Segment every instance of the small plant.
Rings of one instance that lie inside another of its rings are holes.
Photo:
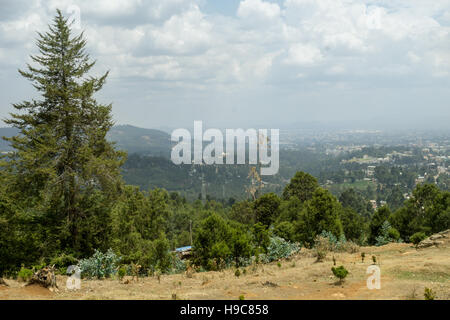
[[[117,274],[120,281],[122,281],[125,276],[126,276],[127,272],[127,268],[124,266],[123,266],[119,268]]]
[[[24,268],[24,266],[22,266],[17,276],[19,281],[26,282],[27,282],[31,279],[33,275],[33,271],[30,269]]]
[[[435,300],[436,298],[434,291],[430,288],[425,287],[424,294],[425,301],[426,300]]]
[[[245,300],[245,299],[244,295],[240,295],[239,298],[239,300]]]
[[[267,254],[261,254],[261,258],[262,262],[270,262],[275,261],[279,259],[287,258],[300,250],[300,246],[298,244],[289,242],[284,239],[280,237],[275,236],[270,238],[270,243],[267,249]],[[258,256],[258,263],[260,259]]]
[[[247,271],[244,267],[243,271],[243,275],[246,275],[247,273]]]
[[[372,258],[373,264],[376,264],[377,263],[377,259],[376,256],[373,255]]]
[[[109,277],[115,273],[117,269],[117,264],[120,260],[120,258],[110,248],[105,254],[97,250],[95,252],[90,258],[80,260],[78,264],[82,274],[88,278],[95,278],[100,279]]]
[[[318,250],[317,250],[316,254],[317,260],[315,261],[320,262],[321,262],[325,259],[326,255],[326,251]]]
[[[160,269],[157,269],[155,273],[155,275],[157,279],[159,284],[161,283],[161,275],[162,273]]]
[[[294,260],[291,265],[292,268],[296,267],[296,263]]]
[[[280,262],[277,263],[278,268],[281,268],[282,266]]]
[[[340,266],[336,268],[334,267],[331,268],[331,269],[334,275],[339,279],[339,283],[341,284],[347,276],[349,272],[345,268],[344,266]]]
[[[333,255],[332,260],[333,258],[333,265],[336,266],[336,259]]]
[[[416,232],[418,233],[414,233],[410,238],[410,241],[414,244],[417,249],[418,247],[418,246],[422,240],[426,239],[426,234],[423,232]]]
[[[365,252],[361,252],[361,255],[362,263],[364,263],[365,256]]]
[[[236,277],[239,277],[241,274],[239,269],[236,269],[235,274]]]

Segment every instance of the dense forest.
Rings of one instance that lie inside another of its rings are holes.
[[[337,197],[321,186],[313,175],[301,171],[292,173],[286,186],[272,193],[259,188],[244,199],[215,200],[210,198],[201,200],[188,200],[177,192],[169,192],[160,188],[145,189],[125,184],[121,172],[127,156],[105,138],[112,127],[111,105],[99,104],[93,96],[104,86],[108,73],[96,78],[88,75],[94,64],[85,50],[86,42],[82,35],[73,35],[67,21],[59,10],[48,32],[40,33],[37,42],[40,55],[31,57],[35,65],[19,73],[32,82],[41,98],[12,105],[18,111],[5,121],[18,130],[19,134],[7,139],[13,150],[2,158],[0,174],[0,275],[14,276],[22,268],[37,268],[51,264],[63,269],[95,254],[109,252],[120,258],[121,265],[139,264],[145,274],[185,270],[186,266],[172,252],[178,246],[193,245],[192,265],[205,270],[215,270],[234,265],[244,265],[254,258],[270,261],[273,246],[314,247],[316,238],[321,235],[360,245],[382,245],[389,242],[415,241],[436,232],[450,228],[450,192],[441,190],[434,184],[417,185],[408,201],[398,197],[389,201],[396,206],[382,206],[375,212],[362,192],[347,188]],[[165,164],[157,167],[171,173],[167,177],[174,184],[173,188],[186,188],[177,181],[189,181],[189,172],[185,168],[167,164],[161,160]],[[394,187],[398,181],[389,181],[391,175],[380,169],[375,174]],[[146,162],[140,165],[150,175],[155,174],[153,168]],[[207,167],[203,174],[214,178],[215,171]],[[133,168],[139,167],[140,158],[135,156]],[[241,175],[246,179],[248,174],[246,169]]]

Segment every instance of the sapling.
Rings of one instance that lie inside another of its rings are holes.
[[[344,280],[348,274],[349,273],[348,270],[346,270],[344,266],[340,266],[336,268],[334,267],[331,268],[331,269],[334,275],[338,278],[339,278],[339,284],[341,284]]]

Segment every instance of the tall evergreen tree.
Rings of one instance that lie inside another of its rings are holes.
[[[92,246],[102,246],[107,240],[110,216],[107,209],[121,185],[120,168],[125,159],[125,153],[114,150],[114,145],[106,140],[106,134],[113,125],[111,114],[111,105],[104,105],[97,102],[93,96],[104,86],[108,72],[98,78],[87,75],[95,63],[85,51],[86,41],[83,34],[73,36],[67,19],[58,10],[53,22],[46,33],[38,33],[37,45],[40,55],[31,55],[33,65],[28,64],[26,71],[19,70],[20,74],[31,82],[40,95],[38,100],[25,101],[12,106],[19,111],[4,121],[19,129],[19,135],[7,139],[14,149],[4,164],[8,185],[8,191],[15,199],[24,199],[23,206],[33,213],[39,224],[45,227],[41,235],[46,246],[52,246],[57,250],[70,248],[77,253],[81,253],[93,250]]]

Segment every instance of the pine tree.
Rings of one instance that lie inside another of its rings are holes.
[[[19,70],[21,75],[32,82],[33,86],[40,94],[40,100],[25,101],[12,106],[19,111],[4,121],[20,130],[19,135],[7,139],[14,150],[3,164],[8,183],[8,191],[14,198],[23,200],[23,205],[36,216],[37,221],[46,228],[42,237],[46,245],[72,249],[76,252],[93,251],[92,246],[101,246],[106,240],[108,232],[109,211],[107,209],[121,185],[120,168],[125,159],[125,153],[114,150],[114,145],[106,140],[106,134],[113,125],[111,114],[111,105],[98,104],[93,95],[101,89],[105,83],[108,72],[98,78],[87,75],[95,63],[85,51],[86,41],[83,34],[73,36],[67,19],[58,11],[48,32],[38,34],[37,45],[40,54],[31,56],[33,66],[28,63],[26,71]]]

